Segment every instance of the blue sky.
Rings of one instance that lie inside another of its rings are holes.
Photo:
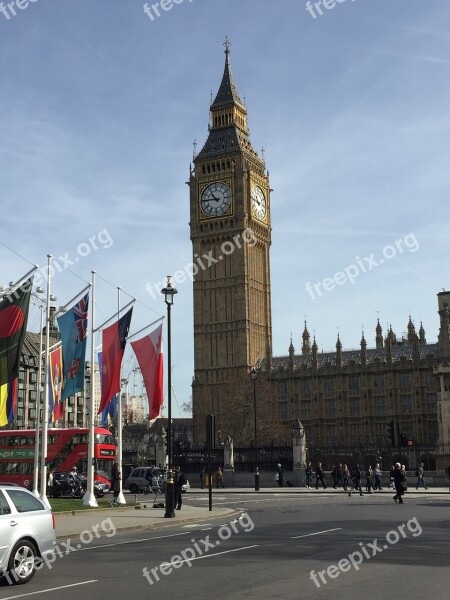
[[[429,343],[437,340],[438,324],[436,293],[449,286],[448,261],[449,188],[450,6],[447,0],[348,0],[312,18],[303,0],[183,0],[152,20],[143,12],[143,0],[38,0],[8,19],[0,11],[0,202],[2,217],[1,241],[33,263],[45,266],[47,253],[72,260],[71,270],[87,281],[93,268],[113,286],[98,278],[97,319],[106,319],[116,308],[116,285],[138,298],[132,331],[166,313],[163,298],[154,298],[144,289],[190,263],[188,172],[195,138],[201,147],[207,136],[210,91],[216,92],[223,72],[225,35],[230,36],[232,70],[241,96],[246,96],[253,147],[264,148],[271,179],[273,240],[271,255],[273,343],[275,355],[287,354],[291,331],[296,351],[300,351],[304,317],[322,350],[334,349],[338,330],[344,348],[358,348],[363,325],[369,346],[373,346],[376,317],[402,335],[410,313],[417,326],[422,319]],[[189,400],[193,366],[192,284],[179,284],[173,315],[173,381],[178,404]],[[6,283],[28,270],[28,263],[0,245],[0,283]],[[84,283],[68,270],[54,276],[53,289],[60,305],[70,299]],[[37,330],[39,316],[33,308],[29,328]],[[104,231],[94,251],[88,240]],[[127,357],[124,371],[131,371],[132,361]]]

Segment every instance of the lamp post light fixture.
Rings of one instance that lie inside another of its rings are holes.
[[[164,299],[167,306],[167,322],[168,356],[167,360],[168,394],[168,419],[167,442],[168,465],[168,469],[166,485],[165,504],[165,518],[171,518],[175,517],[174,506],[174,482],[172,468],[173,470],[172,427],[171,402],[171,308],[174,302],[174,297],[178,292],[172,285],[171,280],[171,276],[167,276],[167,286],[160,291],[164,295]]]
[[[259,481],[260,477],[258,465],[258,451],[257,428],[257,417],[256,394],[256,382],[258,374],[255,368],[253,368],[250,373],[251,380],[253,381],[253,393],[254,415],[254,435],[255,457],[255,491],[259,491],[260,487]]]

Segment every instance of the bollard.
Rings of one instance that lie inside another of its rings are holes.
[[[260,468],[256,467],[255,474],[255,491],[259,491],[260,489],[260,476],[259,469]]]

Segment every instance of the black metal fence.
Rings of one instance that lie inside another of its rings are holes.
[[[266,447],[262,447],[257,450],[253,447],[234,447],[234,470],[237,472],[252,472],[257,464],[261,472],[273,472],[279,462],[285,470],[292,470],[293,466],[292,445],[286,446],[281,446],[271,445]],[[184,472],[200,472],[202,467],[207,464],[208,456],[207,448],[194,449],[184,449],[180,448],[174,450],[174,464],[180,466]],[[224,468],[224,451],[223,446],[212,450],[212,465],[214,471],[220,466]]]
[[[326,470],[331,470],[335,464],[340,463],[350,465],[359,464],[361,468],[365,469],[370,465],[373,467],[378,462],[383,470],[388,470],[391,466],[397,462],[405,465],[407,471],[413,465],[415,466],[423,461],[425,470],[433,472],[436,468],[436,457],[441,454],[436,447],[430,446],[421,446],[394,448],[386,446],[375,446],[358,444],[354,446],[342,447],[309,447],[307,453],[307,461],[312,463],[315,467],[320,461],[322,464],[322,468]]]
[[[416,446],[412,448],[403,447],[399,450],[386,446],[376,446],[368,444],[357,444],[353,446],[340,446],[308,447],[306,461],[311,462],[314,468],[320,462],[324,470],[331,470],[335,464],[344,463],[350,466],[356,464],[365,469],[378,463],[383,470],[387,470],[397,462],[404,464],[407,470],[415,467],[423,461],[425,470],[433,472],[436,468],[436,459],[446,453],[447,448],[428,446]],[[279,462],[285,470],[290,471],[293,467],[293,450],[292,445],[277,446],[273,444],[268,446],[261,447],[256,450],[253,446],[247,447],[234,447],[234,472],[252,472],[257,464],[261,472],[274,472]],[[202,466],[206,466],[208,457],[206,447],[191,448],[178,446],[174,450],[174,465],[179,465],[185,472],[200,473]],[[212,467],[215,471],[219,466],[224,467],[224,447],[219,447],[212,450]]]

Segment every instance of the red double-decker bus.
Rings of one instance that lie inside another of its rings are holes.
[[[0,483],[15,483],[21,486],[30,488],[33,484],[33,477],[35,446],[35,430],[0,430]],[[48,449],[47,454],[48,468],[57,471],[70,471],[75,465],[80,473],[87,474],[89,428],[74,428],[60,429],[48,428]],[[112,434],[106,429],[95,427],[94,464],[95,480],[109,484],[112,466],[116,458],[116,446]]]

